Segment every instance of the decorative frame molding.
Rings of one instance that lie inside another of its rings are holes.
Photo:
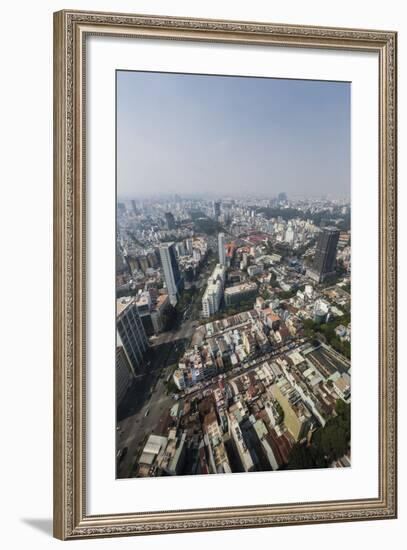
[[[54,535],[60,539],[260,527],[282,525],[395,518],[397,513],[397,479],[396,416],[397,406],[396,371],[397,354],[396,343],[396,171],[397,167],[396,132],[396,32],[364,30],[186,18],[72,11],[61,11],[54,14]],[[85,191],[84,62],[85,38],[90,34],[169,39],[371,51],[379,55],[379,239],[379,494],[375,499],[348,500],[313,503],[186,510],[182,511],[91,516],[86,514],[85,472],[85,337],[86,315],[85,276],[85,225],[86,195]]]

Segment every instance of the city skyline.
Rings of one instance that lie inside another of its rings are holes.
[[[116,305],[117,309],[116,372],[116,474],[118,478],[213,474],[317,468],[345,468],[350,466],[351,352],[351,260],[350,205],[325,201],[292,201],[283,191],[273,200],[175,200],[134,200],[117,203]]]
[[[241,196],[249,194],[266,197],[284,191],[292,196],[350,198],[350,83],[227,76],[195,75],[117,71],[117,190],[119,198],[127,198],[163,195]]]
[[[226,201],[231,199],[242,200],[252,199],[253,201],[262,200],[270,200],[278,197],[279,193],[284,192],[284,188],[273,193],[251,194],[244,192],[232,191],[226,194],[211,192],[213,193],[183,192],[161,193],[134,193],[117,195],[118,202],[130,202],[139,199],[143,201],[150,200],[156,201],[163,200],[174,200],[178,198],[184,200],[213,200]],[[350,196],[337,197],[329,194],[312,194],[306,195],[298,193],[290,193],[287,200],[301,201],[299,200],[309,201],[307,200],[324,201],[331,200],[334,202],[342,202],[346,203],[350,202]]]
[[[325,468],[348,468],[351,464],[351,230],[350,175],[350,83],[118,71],[117,75],[116,358],[116,478],[151,477]]]

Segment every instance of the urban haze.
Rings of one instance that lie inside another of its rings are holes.
[[[283,188],[291,197],[326,196],[332,198],[350,198],[350,83],[238,77],[131,72],[119,71],[117,76],[117,189],[119,197],[130,198],[134,195],[203,192],[207,194],[236,195],[255,191],[260,197],[278,193]]]

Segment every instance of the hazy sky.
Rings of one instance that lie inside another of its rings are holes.
[[[338,197],[350,197],[350,84],[346,83],[257,78],[118,71],[117,76],[117,191],[120,198],[129,198],[158,193],[199,193],[234,194],[238,192],[272,196],[283,190],[289,195],[332,195]]]

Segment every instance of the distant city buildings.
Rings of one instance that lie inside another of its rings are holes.
[[[134,298],[123,298],[117,300],[117,318],[116,322],[117,332],[129,362],[133,375],[143,366],[143,357],[149,346],[148,340],[139,314],[137,310],[136,303]]]
[[[133,213],[133,214],[137,214],[137,205],[135,200],[131,200],[131,205]]]
[[[323,282],[330,276],[335,275],[336,254],[340,231],[334,228],[323,228],[318,238],[314,260],[311,269],[307,271],[311,277],[318,282]]]
[[[168,242],[170,243],[162,243],[159,248],[162,267],[163,269],[165,281],[170,302],[174,307],[177,304],[179,293],[182,287],[182,280],[176,256],[174,243]]]

